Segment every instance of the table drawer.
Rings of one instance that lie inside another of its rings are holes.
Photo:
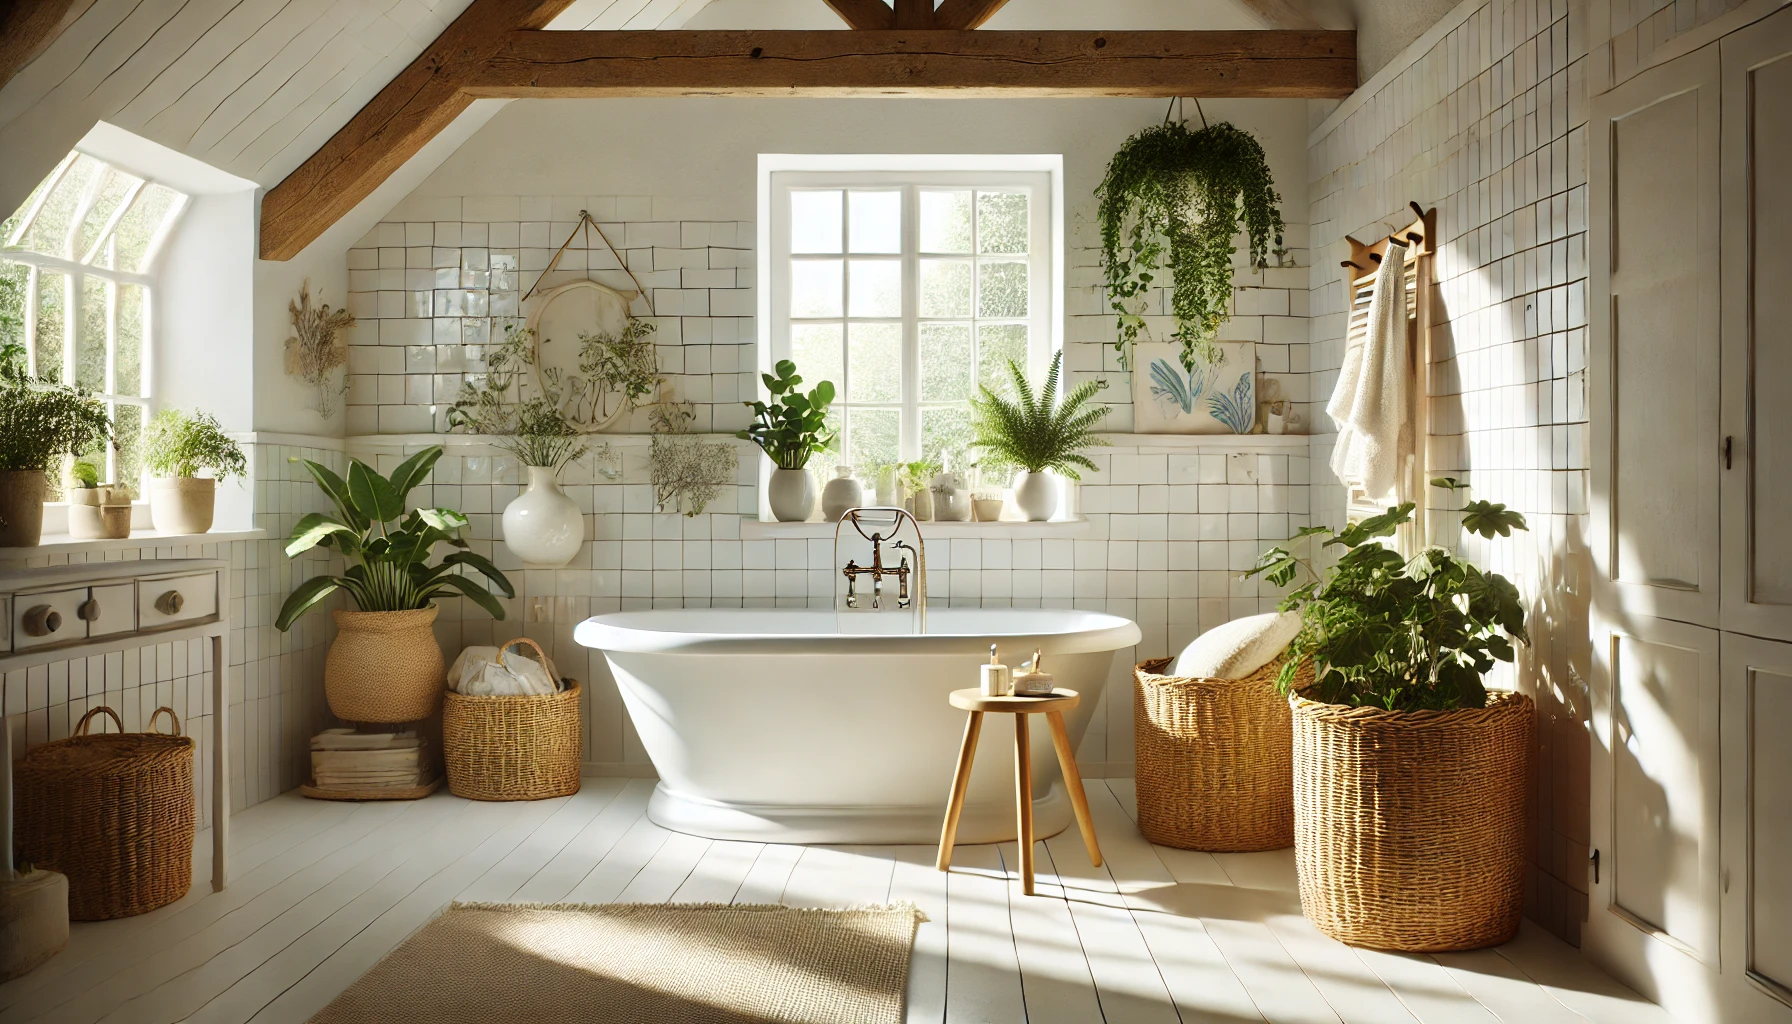
[[[81,611],[88,622],[88,634],[91,638],[132,632],[137,628],[135,604],[136,588],[131,582],[97,586],[91,588],[91,596]]]
[[[86,638],[88,623],[80,617],[79,610],[90,595],[87,586],[64,590],[14,595],[12,614],[13,650],[23,650],[63,643]]]
[[[138,581],[136,585],[139,629],[148,630],[207,620],[217,616],[217,576],[215,571],[191,575]]]

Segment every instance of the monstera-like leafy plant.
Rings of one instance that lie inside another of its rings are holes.
[[[826,413],[835,396],[835,384],[824,380],[806,394],[799,387],[803,381],[793,360],[781,360],[774,367],[775,373],[761,374],[773,402],[753,401],[744,403],[754,411],[755,421],[735,435],[739,438],[753,441],[770,457],[779,469],[798,470],[804,468],[812,455],[830,448],[838,435],[826,428]]]

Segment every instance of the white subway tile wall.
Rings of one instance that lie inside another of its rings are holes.
[[[1313,388],[1320,407],[1334,386],[1344,347],[1345,286],[1338,262],[1348,257],[1347,233],[1366,241],[1410,222],[1409,200],[1437,208],[1439,249],[1434,297],[1431,475],[1454,475],[1474,485],[1470,497],[1502,502],[1526,514],[1531,529],[1494,542],[1460,534],[1446,491],[1431,489],[1431,543],[1456,546],[1479,564],[1513,578],[1528,598],[1533,645],[1494,682],[1526,691],[1538,701],[1540,729],[1527,914],[1572,943],[1586,914],[1588,595],[1590,565],[1586,542],[1586,185],[1585,40],[1570,38],[1567,0],[1470,0],[1468,17],[1429,48],[1402,56],[1407,65],[1348,114],[1322,125],[1310,142],[1312,241],[1317,253],[1311,279]],[[1343,518],[1343,494],[1328,466],[1336,431],[1321,413],[1311,445],[1315,521],[1337,525]]]

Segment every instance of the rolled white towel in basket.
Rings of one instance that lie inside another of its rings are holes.
[[[488,646],[469,646],[462,651],[447,672],[448,687],[458,693],[473,696],[545,696],[557,692],[558,687],[548,669],[536,661],[503,648]]]

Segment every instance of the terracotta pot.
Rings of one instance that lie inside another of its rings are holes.
[[[49,479],[42,470],[0,470],[0,547],[37,547],[41,539],[44,498]]]
[[[413,722],[431,717],[441,704],[446,666],[432,628],[438,609],[433,605],[427,608],[393,612],[333,611],[338,633],[327,655],[324,676],[326,699],[336,717],[353,722],[384,723]]]
[[[161,533],[175,535],[202,534],[209,531],[213,523],[217,481],[210,478],[181,477],[177,478],[152,478],[148,485],[150,510],[154,529]]]

